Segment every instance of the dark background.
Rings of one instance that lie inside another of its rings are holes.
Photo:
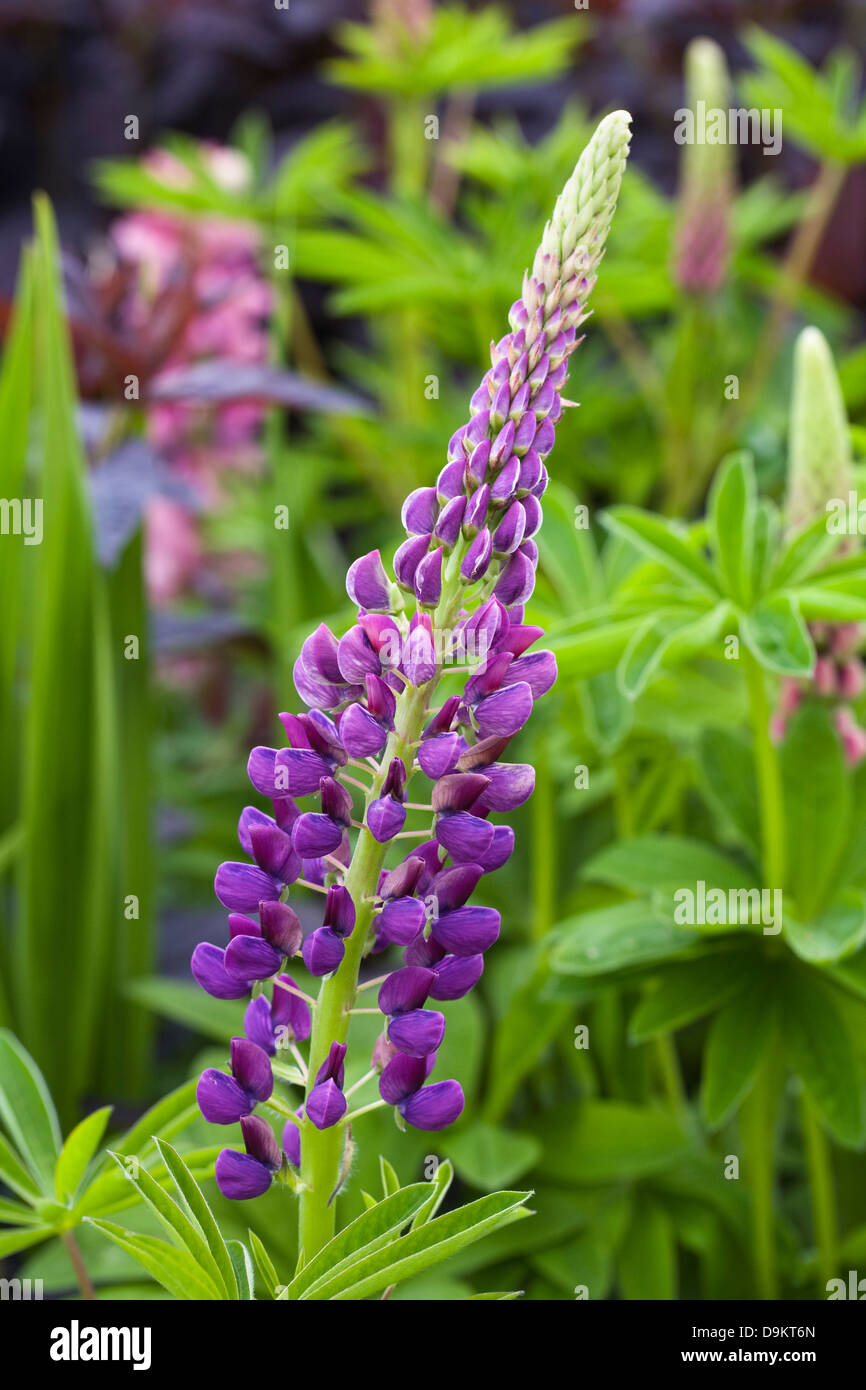
[[[340,51],[333,32],[341,20],[364,18],[367,0],[290,0],[289,10],[277,10],[272,0],[37,0],[0,0],[0,290],[9,291],[21,240],[30,227],[30,192],[43,187],[54,201],[65,245],[82,252],[107,218],[89,189],[89,167],[95,158],[141,153],[166,129],[224,141],[240,114],[254,107],[269,116],[282,152],[302,133],[335,114],[359,116],[374,148],[380,138],[374,102],[327,84],[316,75],[321,61]],[[736,31],[752,19],[775,31],[817,63],[840,42],[866,52],[866,2],[858,0],[592,0],[588,10],[576,12],[572,0],[529,0],[504,6],[521,26],[570,13],[592,32],[567,73],[556,81],[481,94],[481,117],[506,108],[515,111],[530,138],[552,126],[565,98],[577,95],[592,111],[626,105],[635,117],[634,155],[668,191],[674,185],[678,148],[671,138],[670,112],[679,102],[683,48],[692,37],[706,33],[724,45],[735,73],[747,61]],[[852,303],[866,306],[866,172],[852,173],[816,266],[816,279]],[[773,168],[794,188],[809,182],[811,162],[787,141]],[[138,115],[141,138],[132,148],[122,135],[125,115]],[[740,158],[767,167],[757,147],[740,147]]]

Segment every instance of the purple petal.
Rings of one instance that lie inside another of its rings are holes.
[[[410,1096],[400,1107],[405,1120],[414,1127],[423,1130],[440,1130],[453,1123],[463,1111],[465,1103],[463,1092],[458,1082],[454,1080],[446,1080],[425,1086]]]
[[[333,1080],[328,1080],[315,1086],[307,1099],[305,1107],[307,1116],[320,1131],[335,1125],[347,1111],[347,1102],[342,1092]]]
[[[391,1105],[398,1105],[423,1086],[427,1073],[425,1061],[400,1053],[385,1066],[378,1081],[381,1098]]]
[[[275,983],[270,1013],[277,1047],[284,1046],[287,1041],[305,1041],[311,1030],[311,1016],[309,1007],[305,1000],[291,988],[294,984],[291,976],[284,974],[278,978],[288,988],[282,988]]]
[[[432,971],[421,967],[407,966],[395,971],[385,980],[380,988],[378,998],[378,1007],[385,1015],[394,1015],[419,1009],[427,999],[434,976]]]
[[[231,1065],[233,1077],[244,1090],[257,1101],[266,1101],[273,1092],[273,1078],[270,1062],[266,1052],[250,1040],[242,1038],[232,1038],[230,1046]]]
[[[240,1124],[246,1150],[248,1154],[274,1172],[282,1166],[282,1155],[270,1125],[259,1116],[251,1115],[241,1119]]]
[[[200,943],[194,949],[191,959],[191,971],[198,984],[211,996],[221,999],[240,999],[249,993],[250,984],[239,981],[227,972],[224,959],[225,951],[209,943]]]
[[[382,936],[387,942],[408,945],[423,927],[426,919],[426,909],[424,903],[411,896],[392,899],[386,903],[379,917],[377,925]]]
[[[456,864],[467,863],[480,863],[493,842],[494,829],[488,822],[463,811],[438,817],[436,827],[436,838]]]
[[[301,1168],[301,1140],[299,1127],[292,1120],[287,1120],[282,1133],[282,1147],[289,1162],[296,1168]]]
[[[293,679],[298,695],[309,706],[324,710],[334,708],[342,702],[344,689],[342,685],[323,682],[308,671],[302,656],[299,656],[293,666]]]
[[[227,909],[242,912],[256,909],[260,901],[279,898],[282,890],[282,884],[255,866],[237,862],[228,862],[220,865],[215,877],[214,886],[217,898]]]
[[[277,750],[269,747],[259,746],[253,748],[249,756],[247,769],[250,780],[255,789],[265,796],[273,797],[275,789],[274,774],[275,761]],[[245,844],[245,852],[250,853]]]
[[[488,785],[488,778],[483,773],[456,773],[446,775],[438,780],[432,794],[432,803],[435,812],[467,810],[478,798]]]
[[[249,836],[253,856],[261,869],[270,874],[283,884],[293,882],[299,875],[301,866],[297,855],[294,850],[290,836],[273,824],[268,825],[252,825]]]
[[[396,1015],[390,1019],[388,1031],[389,1040],[403,1052],[410,1056],[425,1057],[437,1050],[441,1043],[445,1032],[445,1020],[444,1015],[436,1011],[425,1009],[417,1009],[410,1012]]]
[[[438,604],[441,595],[442,585],[442,563],[443,551],[442,547],[438,547],[433,551],[427,554],[420,562],[414,576],[414,590],[419,603],[423,606],[433,608]]]
[[[489,528],[485,526],[475,537],[472,541],[461,564],[461,575],[468,585],[474,583],[486,573],[492,554],[492,539]]]
[[[442,510],[437,521],[434,533],[437,539],[441,540],[449,549],[453,547],[459,537],[466,505],[466,498],[461,495],[456,495],[448,501]]]
[[[358,607],[370,610],[387,610],[390,605],[390,588],[378,549],[357,558],[349,568],[346,579],[346,586],[349,596]]]
[[[469,957],[448,956],[435,967],[435,978],[430,990],[430,997],[438,1001],[449,1001],[462,998],[474,987],[484,970],[484,962],[483,955],[477,954]]]
[[[358,625],[351,628],[339,641],[338,657],[341,674],[344,680],[354,683],[362,683],[366,674],[379,672],[381,663],[378,654],[371,645],[363,627]]]
[[[527,682],[522,681],[497,691],[481,700],[474,708],[475,724],[483,737],[493,736],[506,737],[513,735],[525,724],[531,714],[533,703],[532,692]]]
[[[439,507],[436,487],[419,487],[409,494],[402,507],[401,518],[404,529],[411,534],[419,535],[432,533],[438,515]]]
[[[292,840],[296,851],[303,859],[321,858],[338,848],[342,839],[343,827],[326,814],[309,812],[301,815],[293,828]]]
[[[501,573],[493,592],[506,608],[525,603],[532,593],[535,585],[535,572],[533,566],[519,548],[510,558]]]
[[[268,1055],[273,1056],[276,1050],[271,1010],[271,1005],[263,993],[251,1001],[244,1014],[244,1032],[247,1038],[265,1051]]]
[[[402,828],[405,822],[406,810],[404,806],[388,795],[372,802],[367,811],[366,823],[373,837],[380,843],[385,843],[394,837]]]
[[[306,672],[310,677],[339,687],[344,681],[338,658],[338,640],[325,623],[321,623],[311,636],[306,639],[301,648],[301,654]]]
[[[205,1119],[214,1124],[235,1124],[243,1116],[251,1113],[255,1102],[234,1077],[210,1067],[202,1075],[197,1085],[196,1096],[200,1110]]]
[[[447,952],[462,957],[472,956],[484,952],[498,939],[500,927],[500,914],[496,909],[483,907],[465,906],[455,911],[439,917],[432,925],[432,935]]]
[[[350,936],[354,928],[356,917],[355,904],[349,891],[344,885],[334,884],[329,887],[326,901],[323,925],[334,931],[338,936],[343,937]]]
[[[250,832],[253,827],[264,828],[275,827],[276,823],[273,817],[267,815],[255,807],[248,806],[242,811],[238,824],[238,837],[241,847],[248,856],[253,857],[252,845],[250,837]],[[270,795],[273,790],[273,763],[275,755],[275,750],[253,750],[253,752],[265,752],[269,754],[270,771],[266,780],[271,789]]]
[[[435,781],[454,769],[461,747],[460,736],[455,732],[442,734],[422,740],[417,756],[420,767],[430,779]]]
[[[301,948],[302,930],[299,918],[295,912],[288,904],[280,902],[268,902],[260,904],[261,933],[265,940],[283,955],[290,957],[296,955]]]
[[[436,656],[431,634],[425,626],[419,625],[409,633],[404,645],[403,670],[410,685],[418,687],[430,681],[436,673]]]
[[[387,740],[387,731],[359,702],[351,705],[344,711],[340,723],[340,733],[346,750],[352,757],[361,758],[377,754],[384,747]]]
[[[264,939],[247,935],[238,935],[229,942],[225,952],[225,966],[228,974],[239,981],[263,980],[272,976],[282,963],[283,957],[282,952],[276,950]]]
[[[519,501],[514,501],[508,508],[505,515],[493,534],[492,543],[494,554],[502,556],[514,552],[520,544],[524,536],[526,517],[522,505]]]
[[[452,912],[466,903],[475,889],[482,876],[482,868],[476,863],[464,863],[445,868],[435,876],[428,890],[428,896],[434,897],[439,915]]]
[[[308,936],[304,941],[302,951],[304,963],[310,974],[320,977],[330,974],[341,964],[345,951],[343,941],[328,928],[319,928]]]
[[[274,780],[277,788],[293,796],[306,795],[318,792],[322,778],[330,775],[333,769],[332,762],[313,750],[305,749],[283,748],[277,753],[275,759]]]
[[[318,1084],[330,1079],[335,1081],[338,1087],[343,1088],[345,1073],[345,1058],[347,1050],[347,1045],[335,1041],[331,1043],[327,1057],[316,1075],[316,1083]]]
[[[495,826],[494,831],[494,837],[491,846],[480,858],[479,862],[486,873],[499,869],[510,857],[513,851],[515,839],[513,829],[509,826]]]
[[[242,1200],[251,1199],[263,1195],[271,1185],[273,1175],[271,1170],[252,1156],[228,1149],[221,1152],[216,1159],[214,1174],[218,1188],[223,1196],[231,1200]]]
[[[413,590],[415,573],[421,561],[428,552],[430,536],[411,536],[399,546],[394,555],[393,562],[394,571],[398,584],[406,590]]]
[[[477,812],[508,812],[523,804],[532,794],[535,783],[535,770],[530,764],[511,764],[493,763],[485,769],[491,782],[474,805],[473,810]]]
[[[534,699],[540,698],[551,689],[557,678],[557,666],[555,656],[553,652],[543,650],[522,656],[511,664],[503,678],[502,684],[505,688],[518,682],[526,682],[529,686]]]

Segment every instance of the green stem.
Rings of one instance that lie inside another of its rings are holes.
[[[837,1230],[831,1151],[815,1107],[809,1096],[803,1092],[800,1102],[801,1121],[809,1179],[814,1237],[818,1255],[818,1271],[822,1292],[826,1290],[827,1282],[835,1277]]]
[[[762,848],[762,862],[764,883],[766,887],[783,890],[786,864],[784,803],[781,776],[777,755],[770,734],[770,712],[764,671],[752,654],[743,648],[742,655],[749,699],[750,719],[753,734],[755,763],[758,785]]]
[[[79,1245],[72,1231],[64,1231],[62,1235],[62,1240],[65,1246],[74,1270],[81,1293],[83,1299],[88,1301],[95,1300],[95,1292],[84,1262]]]
[[[740,1114],[740,1130],[743,1143],[746,1175],[751,1192],[755,1278],[757,1297],[763,1300],[776,1300],[779,1296],[778,1275],[774,1231],[775,1140],[777,1093],[775,1070],[772,1057],[767,1057],[762,1064],[751,1093],[743,1103]]]

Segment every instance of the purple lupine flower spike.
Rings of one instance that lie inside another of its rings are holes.
[[[245,861],[221,865],[214,885],[228,913],[228,944],[196,947],[193,975],[216,998],[251,998],[244,1015],[245,1037],[231,1042],[231,1074],[211,1068],[202,1075],[197,1093],[203,1114],[218,1124],[242,1121],[246,1153],[225,1150],[217,1161],[217,1181],[226,1195],[243,1198],[266,1190],[274,1176],[300,1191],[302,1207],[317,1218],[301,1228],[320,1232],[349,1157],[319,1131],[347,1128],[344,1039],[365,953],[403,952],[381,984],[377,1000],[384,1024],[372,1058],[382,1103],[394,1106],[401,1121],[423,1130],[440,1130],[461,1116],[465,1100],[457,1080],[429,1081],[445,1031],[445,1016],[433,1004],[461,999],[477,984],[500,930],[500,912],[470,898],[513,853],[514,831],[496,819],[523,804],[534,790],[532,765],[507,761],[507,748],[556,679],[555,657],[534,647],[544,633],[523,618],[535,584],[548,458],[566,401],[562,394],[612,217],[628,147],[628,117],[620,111],[602,122],[561,194],[502,337],[491,345],[490,366],[471,399],[467,421],[452,434],[437,480],[410,493],[400,514],[406,534],[388,570],[378,549],[361,556],[349,568],[345,586],[357,612],[342,635],[321,623],[303,644],[293,670],[296,689],[306,709],[280,715],[288,746],[253,748],[248,765],[250,781],[267,805],[246,807],[237,826]],[[254,1108],[272,1095],[272,1058],[287,1044],[303,1073],[297,1047],[310,1038],[305,1096],[283,1129],[282,1150]],[[311,887],[326,891],[323,922],[301,942],[300,922],[286,898]],[[307,971],[321,979],[319,1008],[312,1012],[284,970],[300,946]],[[435,698],[445,668],[467,673],[458,692]],[[839,652],[840,681],[853,691],[858,668]],[[400,860],[392,841],[402,834],[414,845]]]

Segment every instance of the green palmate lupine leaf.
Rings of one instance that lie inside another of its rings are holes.
[[[725,1004],[738,993],[748,975],[752,961],[751,955],[743,952],[726,952],[675,965],[664,971],[655,987],[645,997],[632,1015],[629,1026],[629,1038],[639,1041],[680,1028]]]
[[[236,1291],[230,1292],[219,1264],[198,1224],[188,1217],[148,1172],[134,1159],[112,1152],[112,1156],[166,1230],[187,1252],[220,1292],[220,1297],[235,1297]]]
[[[265,1291],[267,1298],[273,1300],[276,1296],[276,1292],[282,1285],[272,1261],[263,1243],[258,1235],[250,1229],[248,1234],[252,1256],[262,1289]]]
[[[598,624],[590,630],[572,634],[552,631],[547,645],[556,655],[560,676],[583,679],[606,672],[616,666],[631,639],[645,623],[645,617],[636,617],[618,621]]]
[[[772,571],[771,582],[773,589],[797,586],[821,568],[838,546],[839,538],[829,533],[826,514],[822,513],[801,530],[796,533],[780,552]]]
[[[702,732],[698,753],[698,759],[703,792],[710,803],[733,828],[747,849],[756,855],[760,845],[758,797],[751,747],[740,731],[717,728],[707,728]]]
[[[794,915],[804,922],[817,917],[834,888],[837,873],[849,834],[852,799],[850,780],[846,772],[841,743],[833,727],[828,710],[817,701],[808,701],[797,712],[789,724],[780,755],[788,850],[788,887],[795,901]]]
[[[54,1170],[61,1145],[61,1134],[54,1105],[41,1072],[29,1054],[14,1036],[6,1030],[0,1030],[0,1119],[44,1196],[53,1193]]]
[[[677,1296],[677,1264],[674,1228],[670,1216],[659,1202],[641,1193],[636,1200],[634,1214],[620,1248],[617,1263],[618,1282],[622,1296],[628,1300],[674,1300]]]
[[[809,621],[856,622],[866,620],[866,597],[862,597],[830,587],[821,587],[815,583],[797,589],[797,603],[802,616]]]
[[[541,1146],[532,1135],[478,1123],[457,1135],[447,1143],[459,1176],[472,1185],[482,1189],[489,1186],[497,1187],[515,1181],[535,1165],[541,1153]]]
[[[587,733],[602,752],[609,755],[617,748],[634,723],[634,705],[620,690],[615,673],[610,671],[600,673],[581,683],[579,691]]]
[[[742,614],[740,621],[740,633],[748,648],[765,669],[784,676],[805,677],[811,675],[815,660],[815,649],[801,614],[798,597],[785,593],[777,593],[761,601],[751,612]]]
[[[379,1163],[384,1197],[387,1197],[400,1190],[401,1185],[398,1177],[393,1167],[387,1159],[382,1155],[380,1155]]]
[[[414,1217],[411,1224],[413,1229],[424,1224],[435,1216],[442,1204],[450,1188],[454,1175],[454,1169],[450,1160],[446,1159],[438,1167],[431,1184],[432,1189],[427,1200]]]
[[[0,1199],[0,1222],[15,1225],[40,1225],[44,1224],[40,1215],[32,1208],[16,1201]]]
[[[324,1279],[330,1278],[335,1271],[395,1240],[430,1197],[430,1185],[418,1182],[391,1194],[365,1212],[330,1241],[306,1264],[300,1269],[288,1286],[287,1298],[294,1299],[308,1296],[311,1289]]]
[[[673,574],[714,596],[720,594],[717,579],[708,562],[692,548],[673,525],[652,514],[630,506],[619,506],[609,509],[602,517],[603,524],[613,533],[631,542],[638,550]]]
[[[235,1301],[253,1301],[255,1296],[254,1291],[254,1269],[250,1254],[241,1241],[233,1239],[226,1242],[226,1248],[232,1271],[232,1285],[235,1293],[229,1293],[229,1297]]]
[[[609,1182],[636,1178],[660,1171],[688,1156],[691,1146],[674,1117],[669,1113],[616,1101],[586,1100],[559,1106],[554,1112],[542,1116],[536,1131],[544,1146],[544,1154],[539,1166],[542,1175],[553,1181],[578,1184]]]
[[[87,1218],[92,1225],[140,1265],[164,1288],[175,1298],[185,1301],[219,1301],[226,1296],[213,1277],[205,1271],[190,1253],[154,1237],[132,1233],[113,1223],[95,1218]]]
[[[718,636],[730,611],[728,604],[721,604],[697,619],[688,614],[671,617],[650,616],[629,641],[617,668],[617,683],[622,694],[629,700],[634,700],[641,694],[663,663],[669,663],[699,652]]]
[[[740,452],[724,459],[715,476],[709,498],[709,513],[711,532],[718,567],[728,594],[738,603],[748,603],[752,588],[752,573],[757,503],[757,490],[751,454]]]
[[[750,595],[754,597],[763,594],[768,588],[774,558],[778,551],[782,523],[777,507],[767,499],[759,498],[756,503],[753,530],[753,545],[750,570]]]
[[[64,1202],[74,1198],[83,1180],[87,1169],[103,1137],[112,1108],[108,1106],[94,1112],[79,1123],[66,1138],[55,1168],[55,1189],[58,1200]]]
[[[824,983],[815,972],[787,969],[779,985],[783,1033],[788,1065],[801,1079],[828,1129],[843,1145],[857,1147],[863,1140],[863,1077],[857,1061],[851,1038],[837,1006],[833,989]]]
[[[229,1298],[234,1300],[238,1295],[238,1289],[235,1279],[234,1260],[230,1257],[225,1241],[209,1206],[183,1159],[171,1145],[161,1139],[155,1139],[156,1146],[190,1217],[200,1230],[214,1259]]]
[[[781,109],[786,133],[790,131],[795,141],[816,156],[833,162],[854,164],[866,160],[866,124],[862,111],[858,113],[848,78],[840,79],[847,69],[844,56],[829,60],[823,73],[816,72],[795,48],[756,26],[750,26],[745,37],[746,45],[760,64],[759,71],[745,73],[741,79],[744,98],[749,106],[769,110]]]
[[[784,933],[786,942],[801,959],[813,964],[827,964],[837,962],[855,954],[866,941],[866,894],[850,890],[833,902],[815,919],[805,924],[796,921],[789,914],[785,914]]]
[[[52,1226],[39,1225],[39,1226],[5,1232],[0,1232],[0,1259],[13,1255],[44,1240],[53,1234]]]
[[[26,1201],[37,1201],[42,1194],[39,1188],[19,1157],[8,1143],[2,1134],[0,1134],[0,1180]]]
[[[631,901],[610,907],[593,910],[558,925],[551,934],[550,964],[555,972],[566,975],[595,976],[664,959],[685,950],[698,939],[697,934],[675,926],[671,917],[647,902]]]
[[[676,890],[693,886],[703,880],[709,888],[729,889],[753,886],[756,881],[751,871],[709,844],[676,836],[656,834],[644,836],[614,844],[600,851],[584,866],[584,876],[591,880],[605,883],[642,894],[657,893],[664,899],[671,899]]]
[[[734,1113],[750,1090],[774,1033],[773,979],[770,972],[759,971],[730,1003],[720,1010],[711,1024],[703,1057],[701,1092],[701,1109],[706,1124],[712,1129],[718,1128]]]
[[[528,1192],[500,1192],[482,1198],[412,1230],[384,1248],[370,1254],[317,1285],[304,1296],[310,1298],[354,1301],[371,1297],[394,1284],[413,1277],[504,1225],[531,1215],[524,1204],[532,1194]]]

